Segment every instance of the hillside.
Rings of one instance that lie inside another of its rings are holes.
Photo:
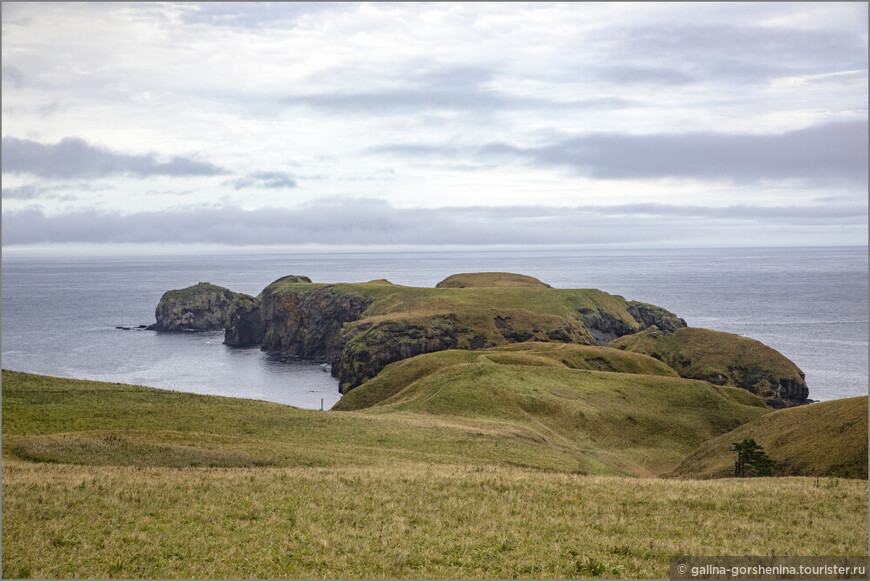
[[[2,501],[4,578],[470,578],[667,577],[671,555],[748,554],[855,555],[867,548],[867,481],[848,480],[833,484],[807,478],[686,481],[579,474],[614,471],[614,461],[650,459],[630,441],[634,434],[662,432],[653,445],[663,445],[716,428],[712,414],[689,409],[699,403],[716,405],[725,421],[743,415],[774,416],[745,391],[677,378],[658,361],[599,347],[514,345],[484,353],[445,351],[394,364],[383,373],[406,370],[405,389],[362,411],[312,412],[264,402],[180,393],[127,385],[61,379],[3,371]],[[625,433],[628,405],[658,406],[629,412],[642,431]],[[444,369],[425,380],[410,381],[416,366]],[[582,418],[594,429],[571,438],[569,424]],[[457,373],[451,393],[434,390],[449,373]],[[563,402],[571,414],[554,413],[553,402]],[[595,370],[606,365],[644,375]],[[471,356],[485,359],[461,367]],[[637,379],[634,391],[622,378]],[[607,420],[620,428],[601,430]]]
[[[641,475],[655,475],[673,466],[700,443],[767,412],[760,399],[741,390],[678,378],[673,371],[653,359],[606,348],[570,345],[520,344],[502,348],[473,351],[449,351],[424,355],[390,365],[376,378],[353,390],[335,405],[334,410],[366,409],[367,413],[412,419],[433,418],[477,430],[499,430],[516,439],[536,442],[547,448],[569,451],[578,458],[584,472]]]
[[[618,338],[609,343],[610,347],[648,355],[664,362],[678,372],[681,377],[706,381],[719,385],[729,385],[745,389],[764,398],[769,406],[779,408],[805,404],[809,391],[804,379],[804,373],[792,362],[777,351],[753,339],[733,334],[699,328],[681,328],[669,333],[650,327],[642,332]]]
[[[780,410],[759,417],[728,433],[704,443],[668,475],[686,478],[716,478],[733,476],[735,455],[731,444],[752,437],[775,462],[774,475],[833,476],[868,479],[868,397],[853,398],[815,403],[805,406]]]

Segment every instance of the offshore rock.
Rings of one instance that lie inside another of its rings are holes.
[[[209,331],[224,330],[226,317],[232,303],[238,295],[228,289],[205,282],[201,282],[196,285],[182,289],[167,291],[161,298],[155,310],[156,323],[148,327],[149,330],[169,332],[194,331]]]

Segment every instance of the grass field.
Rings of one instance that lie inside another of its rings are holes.
[[[646,390],[630,393],[623,373],[581,369],[595,358],[547,348],[527,351],[515,346],[488,354],[496,359],[444,366],[462,384],[464,374],[492,370],[505,381],[518,372],[526,390],[485,409],[457,415],[443,389],[431,391],[443,374],[426,375],[430,382],[412,381],[378,405],[355,411],[308,411],[269,403],[3,372],[2,556],[4,577],[366,578],[665,577],[672,554],[855,555],[867,552],[867,480],[798,477],[707,481],[596,475],[616,471],[606,458],[632,459],[633,450],[616,445],[626,435],[592,431],[572,437],[564,430],[564,417],[533,406],[519,413],[541,381],[550,381],[554,372],[565,379],[564,394],[539,394],[538,402],[557,397],[588,416],[613,407],[618,399],[603,399],[602,385],[619,390],[624,398],[684,399],[697,382],[661,375],[631,375],[646,382]],[[770,414],[743,391],[713,386],[701,395],[734,413],[763,418]],[[715,424],[692,421],[676,430],[701,434]],[[387,369],[402,374],[416,372],[403,362]],[[609,365],[638,365],[639,361],[614,359]],[[673,405],[645,413],[662,417]],[[640,411],[636,411],[639,426],[651,430]],[[653,382],[669,382],[658,392]]]
[[[867,482],[859,480],[817,481],[809,478],[685,481],[573,475],[496,466],[457,467],[400,463],[387,467],[299,468],[182,468],[92,467],[57,464],[37,464],[5,459],[3,465],[3,577],[242,578],[425,578],[666,577],[671,554],[854,555],[867,551]]]

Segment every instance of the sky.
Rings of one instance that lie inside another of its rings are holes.
[[[3,252],[45,248],[382,248],[707,247],[867,245],[868,230],[868,3],[731,3],[2,3],[2,238]]]

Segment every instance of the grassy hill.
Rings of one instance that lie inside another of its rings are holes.
[[[338,410],[365,409],[372,414],[417,418],[448,419],[454,425],[466,425],[470,428],[507,430],[510,437],[539,442],[542,446],[569,451],[580,459],[583,472],[643,475],[657,474],[677,462],[698,444],[767,412],[761,400],[741,390],[678,378],[670,368],[651,358],[602,347],[558,344],[517,344],[502,348],[472,351],[449,351],[423,355],[387,366],[377,377],[347,394],[334,408]]]
[[[612,472],[614,458],[633,458],[631,434],[602,431],[607,414],[626,425],[621,413],[630,413],[645,432],[673,430],[659,442],[712,429],[710,413],[668,423],[670,416],[693,417],[687,406],[707,401],[736,416],[771,416],[743,391],[675,378],[658,361],[622,353],[610,359],[592,351],[514,346],[478,356],[491,359],[461,364],[462,352],[435,353],[456,363],[429,356],[397,364],[386,371],[406,371],[407,388],[359,411],[319,412],[255,401],[180,393],[141,387],[3,372],[2,552],[4,577],[81,578],[356,578],[665,577],[674,554],[765,554],[858,555],[867,545],[867,482],[847,480],[834,487],[806,478],[691,481],[582,475],[581,470]],[[593,429],[572,439],[566,428],[581,416],[553,413],[552,401],[582,412]],[[442,393],[432,389],[450,372],[468,389]],[[415,365],[435,367],[444,364],[429,380],[410,381]],[[619,370],[636,364],[645,375],[596,370],[599,358]],[[629,412],[623,400],[658,408]],[[594,447],[600,447],[600,469],[590,461]],[[471,382],[470,372],[481,373],[482,382]],[[630,389],[630,376],[643,388]]]
[[[552,288],[538,279],[533,277],[518,274],[501,272],[485,272],[483,273],[463,273],[451,275],[437,284],[436,288],[502,287],[521,287],[544,288]]]
[[[682,377],[707,381],[719,385],[729,385],[743,388],[764,398],[772,405],[779,407],[806,402],[808,392],[803,373],[795,364],[777,351],[753,339],[729,333],[700,328],[686,327],[667,334],[651,328],[639,333],[620,337],[609,343],[610,347],[649,355],[666,363],[678,372]]]
[[[776,463],[774,475],[836,476],[868,479],[868,397],[853,398],[815,403],[810,405],[780,410],[760,417],[739,427],[733,431],[706,442],[684,460],[670,475],[691,478],[718,478],[733,476],[735,454],[731,448],[733,443],[752,437]]]

